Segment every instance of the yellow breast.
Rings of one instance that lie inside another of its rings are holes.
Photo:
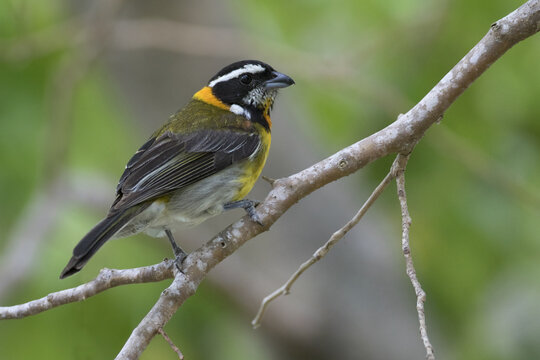
[[[271,141],[271,133],[259,124],[254,124],[254,126],[258,127],[261,143],[256,153],[246,160],[246,164],[244,165],[245,175],[241,178],[239,180],[242,185],[238,194],[234,200],[241,200],[250,192],[261,173],[266,161],[269,152]]]

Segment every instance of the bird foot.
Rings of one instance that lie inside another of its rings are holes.
[[[175,257],[175,265],[178,270],[182,273],[183,273],[182,269],[182,265],[184,261],[187,257],[187,253],[179,246],[178,245],[174,239],[172,232],[168,229],[166,229],[165,232],[173,249],[173,250]]]
[[[236,208],[243,208],[249,216],[251,220],[257,223],[262,226],[264,226],[264,224],[260,218],[255,208],[257,206],[261,203],[260,202],[247,199],[242,199],[244,200],[235,201],[228,203],[224,205],[224,210],[228,210]]]

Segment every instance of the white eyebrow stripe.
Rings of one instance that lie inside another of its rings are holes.
[[[212,81],[207,86],[212,87],[221,82],[230,80],[231,79],[236,78],[243,74],[248,73],[254,74],[257,73],[265,71],[265,69],[263,66],[256,64],[246,64],[243,68],[237,69],[218,78]]]

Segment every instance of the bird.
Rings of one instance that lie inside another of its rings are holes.
[[[187,255],[176,242],[170,228],[186,228],[194,226],[229,209],[243,208],[252,220],[263,225],[255,208],[258,203],[245,198],[255,184],[265,164],[270,147],[272,122],[270,116],[278,90],[294,84],[294,80],[259,60],[241,60],[226,66],[214,75],[202,89],[196,92],[188,103],[168,119],[135,153],[128,162],[116,188],[116,196],[106,216],[85,235],[74,248],[72,256],[60,275],[62,279],[79,272],[89,260],[109,239],[126,237],[143,232],[152,237],[167,237],[173,249],[178,267]]]

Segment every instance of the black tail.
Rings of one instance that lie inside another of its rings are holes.
[[[60,275],[60,280],[81,270],[88,261],[98,250],[103,244],[113,236],[130,220],[147,207],[145,206],[136,206],[122,211],[111,213],[104,219],[100,222],[84,237],[80,241],[73,250],[73,255]]]

